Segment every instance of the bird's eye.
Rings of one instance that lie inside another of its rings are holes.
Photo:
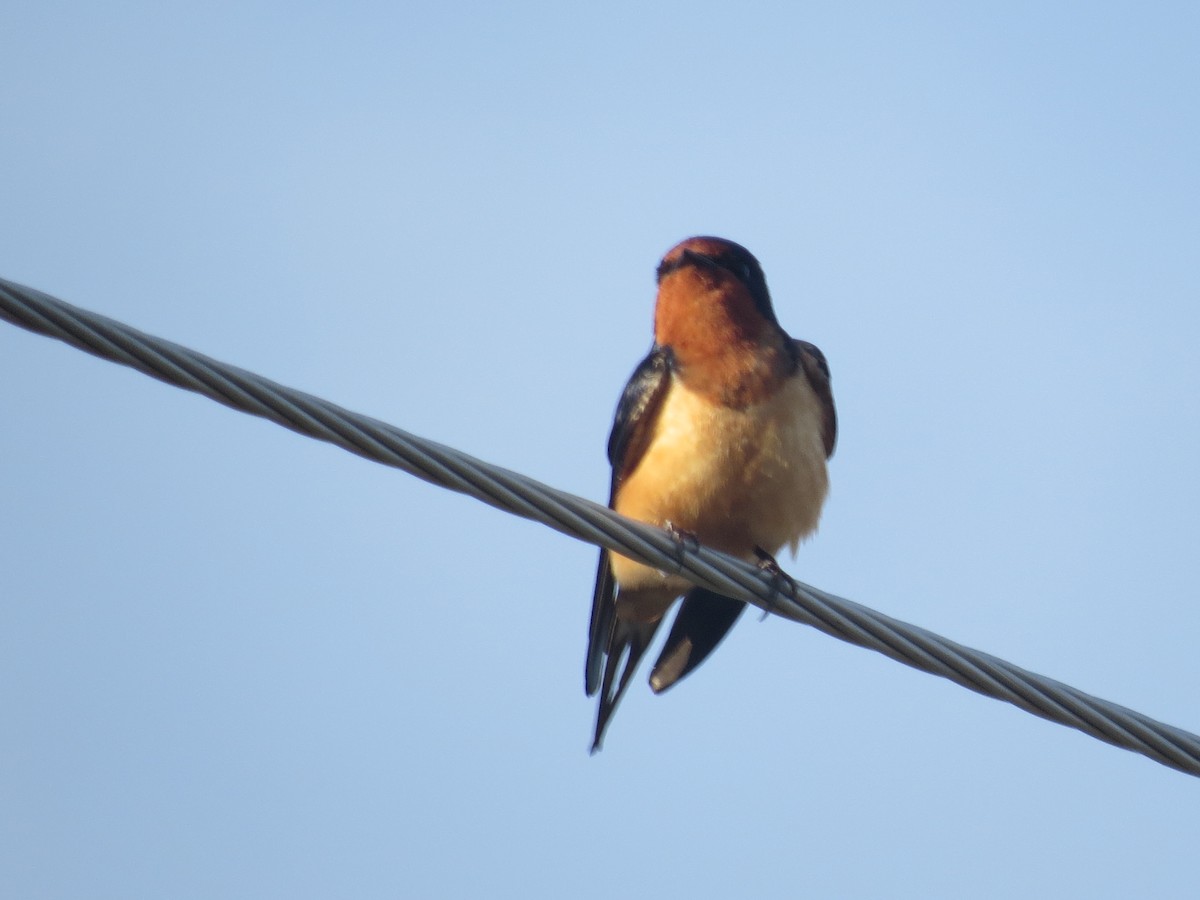
[[[746,261],[735,258],[728,258],[722,261],[722,267],[733,274],[746,285],[751,284],[751,269],[749,265]]]

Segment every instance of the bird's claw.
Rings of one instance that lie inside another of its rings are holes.
[[[784,571],[774,557],[760,546],[755,546],[754,553],[758,560],[757,567],[771,576],[772,593],[767,602],[768,608],[764,610],[760,621],[764,620],[773,605],[774,597],[782,592],[782,588],[786,585],[788,594],[794,600],[797,593],[797,584],[793,578]]]
[[[682,572],[684,560],[687,552],[696,553],[701,545],[699,540],[693,532],[681,529],[668,520],[664,522],[663,528],[676,543],[676,554],[677,572]]]

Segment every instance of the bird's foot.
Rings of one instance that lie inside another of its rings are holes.
[[[754,553],[758,560],[757,567],[771,576],[772,593],[762,614],[760,621],[765,620],[773,604],[774,598],[786,586],[788,593],[794,601],[797,591],[797,585],[794,579],[784,571],[774,557],[760,546],[755,546]]]
[[[684,560],[687,552],[695,553],[700,548],[700,541],[693,532],[681,529],[668,520],[664,522],[663,527],[676,543],[676,554],[677,572],[682,572]]]

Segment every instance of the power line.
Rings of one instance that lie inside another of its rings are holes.
[[[574,538],[606,547],[658,569],[680,572],[695,583],[941,677],[1184,772],[1200,777],[1200,737],[826,592],[797,582],[794,596],[783,596],[772,576],[744,562],[704,547],[686,546],[659,529],[624,518],[598,504],[549,487],[523,475],[482,462],[466,454],[216,360],[21,285],[0,279],[0,316],[14,324],[63,341],[96,356],[127,365],[164,382],[197,392],[232,408],[266,418],[292,430],[334,444],[366,458],[401,469],[427,481],[469,495],[505,511],[543,523]]]

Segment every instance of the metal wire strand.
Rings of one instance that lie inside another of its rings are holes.
[[[680,572],[695,583],[954,682],[1194,776],[1200,776],[1200,737],[875,611],[799,582],[783,593],[776,578],[751,565],[702,546],[686,546],[662,530],[624,518],[598,504],[549,487],[523,475],[491,465],[460,452],[213,359],[102,316],[72,306],[42,292],[0,279],[0,316],[14,324],[64,342],[97,356],[127,365],[164,382],[194,391],[232,408],[266,418],[296,432],[334,444],[360,456],[403,470],[424,480],[469,495],[502,510],[543,523],[570,537],[606,547],[655,568]]]

